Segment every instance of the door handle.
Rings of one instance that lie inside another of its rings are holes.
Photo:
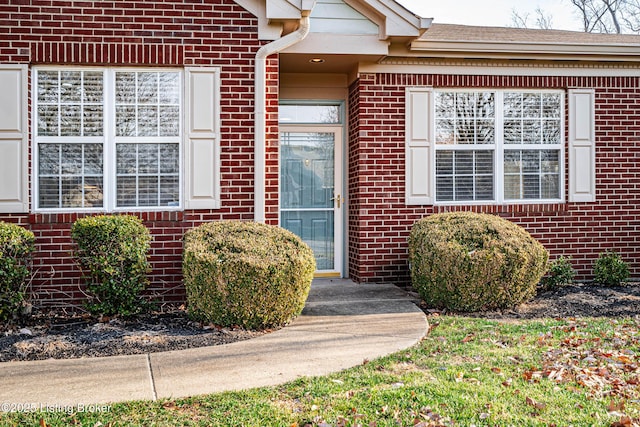
[[[343,201],[341,195],[338,195],[333,198],[330,200],[338,202],[337,203],[337,208],[340,208],[341,206],[341,202]]]

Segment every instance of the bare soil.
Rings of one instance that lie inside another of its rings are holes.
[[[78,316],[61,313],[39,313],[21,322],[8,325],[0,324],[0,362],[88,357],[139,354],[225,344],[257,337],[270,331],[248,331],[237,328],[221,328],[214,325],[206,325],[190,320],[183,308],[174,308],[166,311],[147,314],[128,319],[119,318],[99,319],[88,316]],[[623,287],[609,288],[588,284],[574,284],[551,291],[543,292],[531,301],[515,309],[504,312],[474,313],[469,315],[500,319],[565,318],[582,317],[632,317],[640,314],[640,284],[631,284]],[[426,313],[434,313],[427,307],[422,307]]]

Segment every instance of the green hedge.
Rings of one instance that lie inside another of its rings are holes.
[[[20,313],[23,306],[27,281],[30,275],[30,267],[31,257],[35,247],[35,238],[33,233],[15,224],[0,221],[0,321],[5,321],[17,317]]]
[[[139,295],[148,283],[147,273],[151,269],[147,257],[151,240],[150,233],[138,217],[126,215],[102,215],[81,218],[72,225],[71,235],[76,244],[75,257],[87,280],[87,289],[91,299],[87,305],[88,309],[94,314],[111,315],[129,315],[136,314],[144,310],[145,304]]]
[[[207,223],[188,231],[184,236],[183,272],[187,295],[188,309],[193,318],[223,326],[239,326],[249,329],[258,329],[284,325],[299,315],[304,306],[315,271],[315,261],[312,251],[299,237],[284,229],[259,223],[231,221]]]
[[[432,306],[460,311],[474,311],[512,308],[532,298],[536,292],[536,286],[547,269],[548,253],[528,232],[521,227],[497,216],[467,212],[435,214],[419,221],[413,226],[409,240],[409,255],[413,285],[425,302]]]

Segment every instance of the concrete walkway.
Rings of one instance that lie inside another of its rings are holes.
[[[151,400],[181,397],[280,384],[304,376],[319,376],[349,368],[369,360],[407,348],[418,342],[427,332],[426,316],[401,289],[391,285],[369,284],[358,285],[346,280],[322,280],[314,281],[307,303],[302,315],[283,329],[254,339],[225,345],[142,355],[25,362],[12,362],[0,363],[0,404],[25,404],[57,406],[92,405],[132,400]]]

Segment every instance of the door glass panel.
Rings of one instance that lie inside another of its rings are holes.
[[[334,211],[309,211],[295,210],[293,211],[283,211],[281,217],[282,227],[292,232],[301,237],[303,241],[309,245],[313,251],[315,256],[317,270],[334,270],[335,245],[334,242]]]
[[[301,237],[314,251],[318,270],[332,270],[336,269],[335,260],[334,223],[335,219],[334,202],[334,193],[335,135],[331,132],[282,132],[280,141],[281,159],[281,225]]]

